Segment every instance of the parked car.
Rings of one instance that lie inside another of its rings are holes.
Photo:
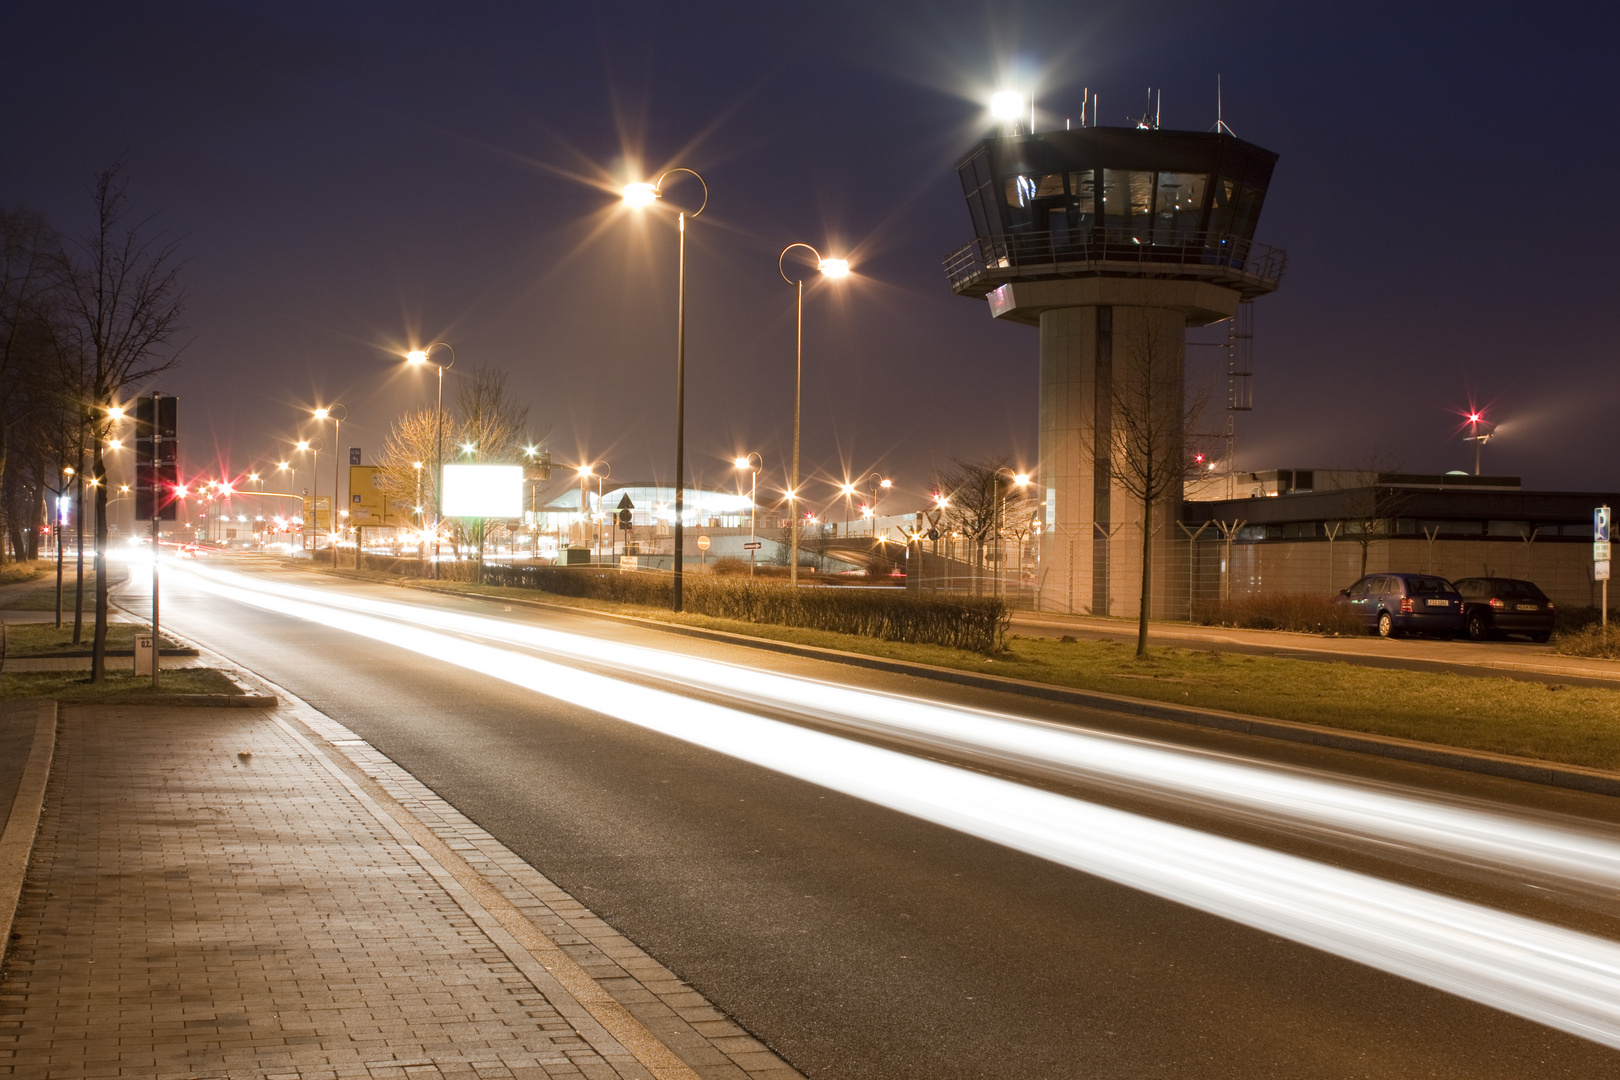
[[[1337,602],[1349,607],[1370,631],[1387,638],[1402,633],[1425,633],[1449,639],[1463,631],[1463,599],[1446,579],[1434,575],[1405,573],[1383,573],[1365,576],[1339,594]]]
[[[1464,625],[1467,636],[1474,640],[1484,640],[1503,634],[1525,634],[1538,643],[1545,643],[1552,633],[1555,615],[1553,602],[1532,582],[1519,579],[1491,577],[1474,577],[1457,580],[1455,587],[1464,600]]]

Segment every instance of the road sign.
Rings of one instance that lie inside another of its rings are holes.
[[[624,531],[631,531],[633,526],[632,511],[635,506],[626,492],[622,496],[617,508],[617,517],[618,527]]]
[[[177,439],[177,398],[152,393],[138,398],[135,403],[136,471],[135,511],[137,520],[176,521],[178,508]]]
[[[1594,563],[1594,580],[1598,581],[1607,582],[1610,578],[1610,563],[1608,559]]]
[[[762,543],[757,541],[753,541],[749,542],[745,542],[743,546],[744,550],[758,550],[762,548]]]
[[[1594,540],[1600,542],[1607,542],[1611,540],[1610,536],[1612,516],[1610,506],[1601,506],[1593,509],[1594,531]]]
[[[349,447],[349,464],[352,466],[359,466],[362,462],[362,451],[360,447]]]
[[[1611,556],[1611,543],[1608,541],[1595,541],[1593,547],[1593,558],[1595,562],[1606,562],[1610,560]]]
[[[390,506],[382,489],[382,470],[376,466],[351,465],[349,469],[349,508],[350,523],[357,526],[401,526],[406,524],[397,510]]]
[[[925,535],[929,541],[937,541],[940,537],[941,534],[937,528],[930,528]]]
[[[697,539],[697,546],[700,551],[707,551],[711,546],[711,540],[709,536],[705,535],[700,535]]]

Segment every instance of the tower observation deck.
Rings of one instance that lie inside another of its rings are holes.
[[[1285,253],[1252,240],[1278,155],[1224,133],[1094,127],[987,138],[957,163],[975,239],[945,259],[946,277],[958,295],[986,298],[993,318],[1040,327],[1040,480],[1043,490],[1037,595],[1043,610],[1136,615],[1141,601],[1139,561],[1114,555],[1151,545],[1154,579],[1170,587],[1186,561],[1173,559],[1180,502],[1179,481],[1154,500],[1145,538],[1140,496],[1143,447],[1129,444],[1146,427],[1156,431],[1150,450],[1158,468],[1184,469],[1184,330],[1234,317],[1240,303],[1276,290],[1286,264]],[[1175,615],[1163,598],[1187,595],[1174,587],[1155,588],[1154,615]]]

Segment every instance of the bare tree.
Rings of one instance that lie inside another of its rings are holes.
[[[181,283],[177,241],[149,231],[151,219],[131,221],[123,164],[117,163],[96,175],[90,188],[95,212],[92,228],[71,249],[62,309],[77,374],[76,385],[69,384],[91,450],[95,511],[96,623],[92,656],[92,682],[104,681],[109,585],[106,577],[107,487],[102,445],[110,430],[110,410],[127,389],[173,367],[179,356],[175,348],[185,296]]]
[[[982,590],[982,570],[989,542],[1005,524],[1027,515],[1033,502],[1028,489],[1012,482],[1008,456],[1000,456],[968,462],[953,458],[953,467],[936,476],[937,490],[948,499],[944,511],[947,521],[974,545],[975,590]]]
[[[1359,546],[1360,562],[1360,576],[1366,576],[1370,549],[1373,543],[1393,536],[1394,520],[1408,511],[1411,501],[1411,493],[1403,489],[1386,486],[1379,481],[1382,476],[1398,469],[1381,451],[1374,449],[1356,471],[1355,486],[1347,491],[1344,500],[1345,515],[1342,520],[1344,536]]]
[[[6,493],[0,508],[13,552],[21,555],[27,548],[21,521],[33,519],[29,498],[23,498],[8,469],[17,427],[37,418],[44,375],[54,367],[62,345],[59,321],[65,266],[60,238],[42,215],[25,208],[0,212],[0,489]],[[0,544],[0,562],[5,558],[4,544]]]
[[[1157,322],[1150,319],[1127,347],[1127,363],[1116,369],[1109,436],[1111,480],[1141,506],[1142,534],[1141,561],[1141,595],[1136,656],[1146,657],[1152,589],[1153,506],[1179,491],[1194,462],[1186,444],[1185,432],[1195,429],[1206,401],[1202,393],[1186,396],[1179,342],[1170,342]]]
[[[517,402],[506,390],[506,372],[490,366],[475,368],[458,393],[458,409],[460,416],[460,450],[475,461],[511,463],[518,461],[522,438],[526,430],[528,407]],[[477,573],[481,575],[486,536],[486,519],[478,518],[471,522],[477,549]]]
[[[434,467],[436,462],[450,457],[454,441],[454,430],[447,425],[441,431],[433,409],[423,408],[405,413],[394,421],[378,459],[384,496],[391,507],[425,507],[433,504]],[[436,432],[441,440],[437,453],[433,447]]]

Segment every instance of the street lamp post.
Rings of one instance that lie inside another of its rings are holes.
[[[314,558],[318,544],[318,528],[319,524],[318,505],[318,454],[321,447],[320,439],[314,440],[301,440],[295,445],[298,451],[312,453],[311,475],[312,479],[312,488],[310,508],[314,519],[312,523],[307,521],[310,544],[311,557]]]
[[[803,279],[789,278],[785,271],[785,255],[796,248],[804,248],[816,258],[818,268],[823,275],[834,279],[846,277],[850,274],[849,261],[842,259],[824,259],[814,246],[796,241],[784,248],[779,256],[779,272],[785,282],[795,287],[796,296],[795,373],[794,417],[791,468],[788,496],[792,510],[790,536],[790,584],[797,586],[800,521],[796,504],[799,484],[800,438],[802,390]]]
[[[871,522],[871,534],[875,539],[875,528],[878,493],[879,489],[887,489],[892,487],[892,480],[882,477],[878,472],[873,472],[867,478],[870,499],[868,504],[870,511],[869,518]]]
[[[696,218],[707,207],[708,187],[700,174],[688,168],[676,167],[664,172],[655,183],[635,183],[624,186],[622,193],[624,204],[631,207],[646,207],[662,196],[662,186],[665,180],[676,173],[686,173],[698,181],[703,190],[702,203],[690,215],[683,209],[678,212],[679,247],[678,276],[676,424],[674,554],[673,558],[672,611],[682,611],[684,496],[684,395],[686,292],[686,225],[688,217]]]
[[[587,520],[595,524],[595,547],[594,562],[600,563],[601,546],[602,504],[602,480],[611,474],[611,464],[605,461],[597,460],[580,467],[579,472],[581,483],[581,510],[582,528]],[[598,498],[595,516],[589,514],[588,493],[589,480],[595,477],[598,488]],[[601,466],[601,472],[596,471]]]
[[[442,441],[443,416],[442,401],[443,376],[446,369],[454,366],[456,357],[453,347],[444,341],[434,341],[422,349],[412,350],[406,354],[406,361],[413,365],[428,363],[430,354],[434,348],[442,346],[450,352],[451,360],[449,364],[436,365],[437,383],[435,415],[434,446],[435,473],[434,482],[434,547],[433,576],[436,581],[439,577],[439,543],[443,472]]]
[[[750,579],[755,577],[755,558],[758,548],[757,517],[757,479],[762,466],[762,455],[757,452],[751,452],[734,460],[735,467],[740,470],[747,469],[750,473],[751,484],[750,491],[751,545],[749,550]]]
[[[348,417],[346,407],[340,402],[313,410],[313,416],[318,422],[330,418],[334,424],[334,446],[333,457],[334,479],[329,526],[332,543],[333,568],[338,569],[338,546],[337,541],[338,519],[339,462],[338,448],[341,444],[340,433],[341,422]],[[318,498],[316,509],[318,534]]]
[[[1000,480],[1003,475],[1007,476],[1020,488],[1027,486],[1030,481],[1029,475],[1025,473],[1014,473],[1008,466],[1001,466],[996,469],[992,479],[995,486],[996,508],[996,563],[993,581],[993,596],[1005,592],[1002,580],[1003,544],[1002,537],[1005,496]]]

